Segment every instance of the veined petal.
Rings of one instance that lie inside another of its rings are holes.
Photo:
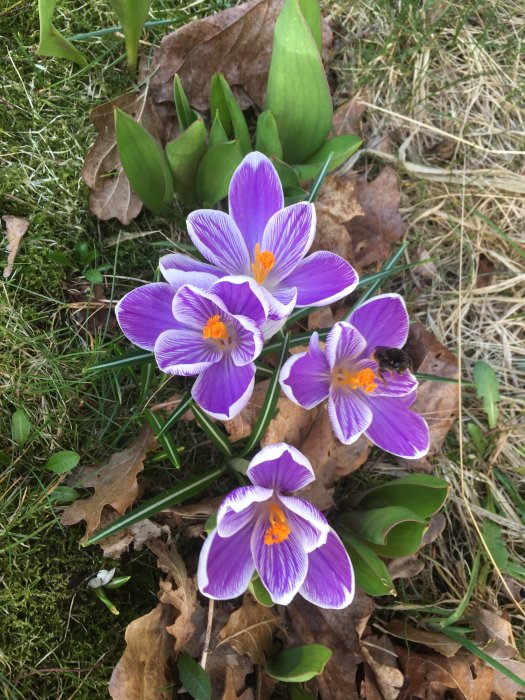
[[[212,265],[205,263],[186,255],[176,253],[166,255],[160,258],[159,265],[162,274],[174,291],[178,291],[179,288],[185,284],[190,284],[202,289],[207,289],[221,276],[222,272]]]
[[[401,373],[392,372],[388,370],[382,372],[382,376],[379,376],[378,364],[374,360],[360,360],[356,365],[356,369],[361,369],[369,366],[377,376],[376,382],[378,387],[368,395],[373,396],[382,396],[399,397],[411,394],[417,389],[418,381],[410,371],[406,370]]]
[[[286,605],[291,601],[302,585],[307,574],[308,564],[308,557],[298,536],[291,532],[285,540],[269,545],[265,544],[265,534],[269,526],[269,520],[266,514],[258,518],[252,533],[251,549],[256,568],[263,584],[270,594],[273,601],[278,604]]]
[[[259,486],[245,486],[236,489],[226,496],[219,508],[217,515],[217,530],[222,537],[227,537],[232,535],[239,531],[242,527],[246,527],[253,520],[252,526],[255,524],[255,517],[258,504],[271,498],[273,491]]]
[[[325,251],[318,251],[310,255],[299,263],[291,273],[281,281],[283,285],[297,288],[297,306],[323,306],[341,299],[351,293],[356,287],[358,280],[358,275],[350,264],[341,257],[333,253]]]
[[[165,373],[183,376],[193,376],[205,370],[222,359],[222,352],[215,347],[211,342],[203,338],[199,333],[192,329],[166,330],[158,338],[155,344],[155,358],[160,369]]]
[[[215,295],[209,291],[205,291],[192,285],[185,285],[179,289],[174,298],[172,308],[173,316],[183,325],[201,333],[204,327],[210,318],[218,314],[224,320],[230,316],[223,302]]]
[[[294,447],[285,443],[277,443],[263,448],[251,461],[246,474],[253,484],[282,493],[289,493],[300,489],[315,480],[313,469],[308,459],[298,450]]]
[[[262,331],[258,328],[254,321],[244,316],[231,316],[230,321],[236,340],[236,345],[231,351],[231,358],[236,366],[244,366],[254,361],[260,354],[264,344],[264,339]]]
[[[349,318],[349,323],[357,329],[366,340],[366,348],[363,353],[370,357],[377,346],[401,348],[406,343],[409,327],[409,320],[404,301],[402,297],[396,294],[383,294],[370,299],[356,309]]]
[[[206,539],[200,553],[197,576],[199,590],[207,597],[219,600],[234,598],[240,596],[247,588],[255,569],[250,547],[250,539],[251,531],[242,530],[229,537],[222,538],[215,529]]]
[[[251,269],[250,255],[242,235],[233,219],[227,214],[218,210],[202,209],[191,212],[187,219],[187,225],[188,233],[194,245],[205,258],[227,274],[250,275]]]
[[[229,276],[216,281],[211,292],[217,295],[223,302],[228,310],[231,314],[244,316],[254,321],[257,326],[262,326],[265,322],[268,316],[269,306],[267,295],[254,279],[249,277],[233,276]]]
[[[331,369],[341,366],[346,366],[359,358],[364,353],[366,346],[366,340],[358,330],[348,323],[344,322],[338,322],[333,327],[327,336],[326,345],[326,354],[329,365]]]
[[[315,235],[316,219],[314,204],[299,202],[283,209],[272,216],[265,229],[261,245],[261,250],[271,252],[275,258],[275,262],[265,281],[265,286],[271,291],[272,287],[285,278],[293,271],[311,247]]]
[[[322,608],[339,609],[346,607],[352,602],[355,593],[354,572],[349,556],[341,541],[335,532],[331,529],[325,544],[308,554],[308,572],[305,580],[299,592],[306,600]]]
[[[318,333],[313,333],[310,340],[310,346],[307,352],[295,354],[286,361],[282,368],[279,379],[281,387],[284,393],[290,400],[306,409],[311,409],[328,397],[331,380],[330,368],[324,352],[320,349]]]
[[[330,388],[330,396],[328,402],[328,411],[333,430],[339,440],[344,444],[348,445],[353,444],[370,425],[372,421],[372,411],[368,403],[364,401],[362,397],[363,393],[359,390],[349,390],[333,386]]]
[[[154,349],[156,340],[163,332],[181,326],[175,320],[172,310],[174,292],[167,283],[152,283],[137,288],[126,294],[116,305],[116,317],[123,332],[129,340],[139,347],[150,351]]]
[[[298,535],[306,552],[309,553],[326,542],[327,536],[331,529],[324,515],[314,506],[308,502],[300,498],[288,496],[280,495],[278,500],[283,504],[286,517],[292,531]]]
[[[283,192],[279,177],[271,161],[261,153],[254,152],[247,155],[234,173],[229,188],[229,209],[230,215],[236,223],[244,238],[249,252],[254,252],[256,243],[261,243],[264,230],[270,218],[284,206]]]
[[[295,307],[297,294],[297,290],[293,288],[278,287],[270,291],[261,286],[261,290],[265,293],[269,305],[268,320],[275,321],[286,320]]]
[[[236,416],[246,405],[253,391],[255,376],[255,365],[251,363],[243,366],[236,366],[229,355],[225,354],[222,360],[211,366],[199,375],[192,389],[192,395],[199,406],[211,416],[220,420],[229,420]]]
[[[420,415],[408,409],[407,404],[411,399],[412,395],[400,398],[381,396],[371,396],[366,399],[373,415],[371,423],[366,430],[366,435],[372,442],[385,451],[407,459],[417,459],[426,455],[429,448],[429,430],[425,421]]]

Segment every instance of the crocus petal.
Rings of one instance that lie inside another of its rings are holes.
[[[139,347],[150,351],[154,349],[156,341],[160,334],[167,330],[179,327],[173,315],[172,308],[174,293],[167,283],[153,283],[136,288],[120,299],[116,306],[116,315],[120,326],[126,337]]]
[[[226,496],[219,508],[217,515],[217,530],[222,537],[227,537],[232,535],[239,531],[242,527],[246,527],[253,520],[255,524],[255,515],[257,511],[257,507],[259,503],[269,499],[274,494],[272,490],[257,486],[245,486],[236,489]]]
[[[318,334],[313,332],[310,342],[309,350],[304,353],[297,353],[287,360],[283,366],[279,379],[281,387],[284,393],[290,400],[306,409],[310,409],[316,406],[328,396],[330,387],[330,368],[324,352],[320,348]]]
[[[408,336],[409,324],[408,316],[403,298],[396,294],[384,294],[375,297],[359,306],[349,317],[349,322],[366,338],[367,344],[365,352],[369,357],[377,346],[401,348],[406,342]]]
[[[300,489],[315,480],[313,469],[308,459],[298,450],[294,447],[284,443],[277,443],[263,448],[251,461],[247,471],[247,476],[254,484],[283,493],[289,493]]]
[[[202,289],[208,289],[221,275],[221,271],[213,266],[186,255],[176,253],[166,255],[160,258],[159,265],[162,274],[175,292],[185,284],[190,284]]]
[[[353,568],[347,552],[338,536],[331,529],[325,544],[308,554],[308,572],[305,580],[299,592],[306,600],[322,608],[340,609],[349,605],[353,600],[355,589]]]
[[[385,371],[377,379],[377,388],[370,396],[386,396],[395,397],[404,396],[415,391],[418,385],[417,379],[408,371],[400,373]]]
[[[187,219],[187,227],[188,233],[193,243],[202,255],[214,265],[228,274],[249,275],[251,271],[250,256],[243,238],[234,220],[227,214],[218,210],[202,209],[190,213]]]
[[[230,316],[230,323],[235,340],[235,346],[231,352],[231,358],[235,365],[240,366],[246,365],[250,363],[258,357],[264,345],[264,338],[262,332],[252,320],[243,316]]]
[[[269,304],[267,296],[262,289],[253,278],[237,276],[230,276],[223,278],[215,283],[211,291],[221,299],[230,313],[236,315],[241,315],[253,320],[257,326],[262,326],[265,322],[268,316]]]
[[[280,284],[297,288],[297,306],[321,306],[329,304],[341,299],[351,293],[356,287],[358,280],[358,275],[349,263],[341,257],[333,253],[325,251],[319,251],[310,255],[299,263],[295,269]]]
[[[265,281],[265,285],[270,291],[274,285],[287,277],[291,273],[306,254],[311,246],[315,234],[316,218],[314,205],[306,202],[299,202],[283,209],[272,216],[265,229],[262,240],[261,251],[270,251],[275,257],[275,262]]]
[[[223,321],[229,320],[229,315],[223,302],[215,295],[208,291],[205,291],[192,285],[185,285],[179,289],[173,300],[172,310],[174,316],[180,323],[201,333],[210,318],[218,314]]]
[[[324,515],[314,506],[308,502],[300,498],[288,496],[280,495],[278,500],[283,504],[286,517],[292,531],[299,537],[306,552],[309,553],[326,542],[327,535],[331,529]]]
[[[300,538],[292,532],[281,542],[268,545],[264,543],[265,534],[269,526],[269,517],[265,514],[259,517],[253,530],[251,541],[251,549],[256,568],[262,582],[267,589],[275,603],[286,605],[291,601],[302,585],[307,574],[308,564],[308,556],[303,547]]]
[[[197,576],[199,590],[207,597],[219,600],[231,599],[240,596],[246,589],[254,572],[254,564],[250,546],[250,531],[242,530],[230,537],[222,538],[215,529],[206,539],[200,553]]]
[[[283,208],[284,204],[283,192],[279,177],[271,161],[265,156],[257,151],[247,155],[234,173],[229,188],[229,211],[244,238],[251,257],[254,253],[256,243],[261,243],[264,230],[271,216]]]
[[[269,305],[268,320],[286,320],[295,307],[297,294],[297,290],[294,288],[276,288],[271,292],[262,287],[261,288],[266,296]]]
[[[332,386],[330,390],[330,396],[328,402],[328,411],[332,427],[338,439],[344,444],[350,445],[355,442],[370,425],[372,420],[372,411],[369,405],[364,401],[360,390],[350,390]]]
[[[221,361],[211,366],[199,375],[192,389],[192,395],[199,406],[211,416],[220,420],[229,420],[236,416],[246,405],[253,391],[255,376],[255,367],[253,363],[243,366],[236,366],[226,353]]]
[[[210,341],[205,339],[193,329],[165,330],[158,338],[155,344],[155,358],[160,369],[165,373],[183,376],[193,376],[205,370],[222,359],[223,353]]]
[[[366,428],[366,436],[375,444],[382,449],[395,455],[409,459],[417,459],[426,455],[429,448],[429,432],[427,424],[421,416],[407,408],[405,397],[399,398],[376,396],[367,399],[373,415],[371,424]]]
[[[357,359],[362,355],[366,347],[366,340],[358,330],[348,323],[344,322],[340,322],[335,324],[327,336],[326,345],[326,355],[330,368],[352,366]]]

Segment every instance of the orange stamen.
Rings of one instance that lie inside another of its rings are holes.
[[[348,386],[352,389],[363,389],[366,393],[370,393],[377,388],[376,376],[371,368],[365,368],[355,372],[349,372],[348,370],[344,369],[339,370],[336,375],[336,379],[340,385]]]
[[[263,251],[261,252],[259,243],[257,243],[255,247],[255,260],[252,265],[252,269],[255,280],[260,284],[262,284],[275,263],[275,255],[270,251]]]
[[[224,323],[220,320],[220,316],[218,314],[209,318],[206,324],[203,328],[203,337],[207,339],[219,340],[228,338],[228,332],[226,327]]]
[[[287,539],[290,534],[291,530],[284,513],[280,507],[273,503],[270,507],[270,516],[269,514],[270,525],[266,531],[264,539],[264,544],[269,545],[280,543]]]

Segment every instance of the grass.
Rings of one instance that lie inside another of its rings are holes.
[[[105,562],[97,548],[79,549],[80,529],[61,527],[47,493],[55,481],[41,469],[50,454],[60,449],[78,450],[84,463],[94,463],[124,443],[137,397],[134,380],[122,371],[117,382],[110,372],[84,376],[82,368],[101,359],[114,343],[108,309],[114,282],[116,298],[141,280],[151,280],[161,246],[178,231],[147,212],[126,229],[127,240],[118,224],[97,222],[88,212],[86,190],[80,179],[83,158],[95,135],[88,118],[92,107],[125,91],[133,83],[123,68],[121,39],[111,36],[78,43],[91,62],[89,71],[35,55],[38,21],[34,3],[22,2],[0,11],[0,33],[5,50],[0,98],[2,212],[26,217],[31,221],[11,279],[0,284],[0,328],[0,449],[5,463],[0,479],[0,608],[10,621],[0,629],[0,685],[6,698],[105,698],[108,677],[123,648],[123,631],[127,622],[153,607],[158,581],[153,562],[143,553],[125,556],[117,573],[133,575],[130,583],[112,594],[122,616],[115,618],[77,580],[95,573]],[[452,483],[445,534],[422,553],[427,565],[421,574],[405,583],[398,604],[459,606],[471,578],[465,564],[482,552],[481,572],[471,602],[507,613],[523,646],[525,621],[486,552],[479,530],[484,520],[496,520],[512,560],[524,566],[523,529],[523,432],[519,422],[523,411],[523,304],[524,276],[522,214],[524,129],[519,100],[524,8],[518,3],[379,2],[328,3],[325,8],[332,16],[336,44],[331,68],[337,80],[336,100],[357,92],[369,106],[363,121],[368,150],[357,166],[372,173],[382,164],[393,164],[402,178],[403,212],[409,224],[406,263],[433,256],[433,263],[408,270],[389,285],[408,296],[412,316],[422,321],[461,359],[463,376],[471,380],[474,361],[484,359],[498,371],[501,397],[498,427],[490,432],[480,402],[471,390],[463,389],[462,414],[435,465]],[[67,36],[117,24],[102,3],[87,3],[80,8],[66,1],[58,6],[56,24]],[[71,254],[80,240],[96,248],[95,266],[104,266],[106,284],[98,307],[81,268],[72,271],[55,263],[54,252]],[[32,424],[31,438],[21,452],[10,440],[10,417],[17,408],[24,408]],[[185,431],[183,441],[196,465],[203,452],[202,438]],[[154,19],[172,18],[184,6],[154,0]],[[468,435],[466,423],[478,424],[488,441],[481,455]],[[488,286],[478,286],[481,261],[493,268]],[[379,138],[387,133],[391,144],[387,152],[378,149]],[[203,2],[198,13],[222,8],[220,3]],[[169,481],[172,472],[162,465],[153,474]],[[151,30],[146,38],[154,43],[166,29]],[[496,514],[487,508],[487,493],[494,495]]]

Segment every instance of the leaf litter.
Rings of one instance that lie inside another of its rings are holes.
[[[16,257],[18,253],[22,240],[29,226],[29,222],[26,218],[9,215],[3,215],[2,218],[6,226],[7,245],[6,246],[8,255],[6,264],[3,271],[3,277],[7,279],[11,275]]]

